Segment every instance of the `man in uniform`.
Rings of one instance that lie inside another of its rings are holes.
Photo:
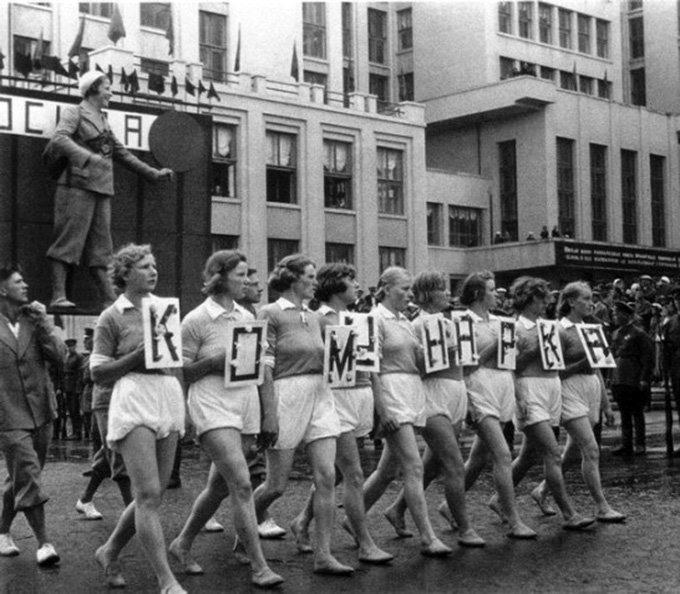
[[[69,439],[76,440],[82,439],[82,420],[80,410],[80,399],[83,356],[77,352],[77,339],[70,338],[65,341],[68,350],[64,365],[63,387],[66,406],[71,422],[71,434]]]

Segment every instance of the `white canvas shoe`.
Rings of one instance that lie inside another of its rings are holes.
[[[84,515],[86,520],[101,520],[103,517],[101,513],[96,509],[92,501],[84,503],[79,499],[75,506],[76,511]]]

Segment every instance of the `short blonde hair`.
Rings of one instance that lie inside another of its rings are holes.
[[[148,255],[153,255],[151,247],[149,244],[140,245],[131,243],[122,247],[113,255],[111,263],[109,267],[111,281],[115,287],[124,292],[126,285],[125,276],[134,265]]]

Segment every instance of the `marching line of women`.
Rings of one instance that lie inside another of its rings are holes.
[[[591,429],[602,411],[610,423],[612,416],[601,373],[593,367],[575,329],[592,311],[592,295],[587,283],[568,284],[560,295],[559,339],[565,365],[560,371],[545,368],[538,331],[550,294],[548,283],[538,278],[520,277],[511,288],[516,314],[515,371],[498,366],[499,332],[494,275],[489,272],[473,272],[463,282],[460,300],[472,325],[477,359],[474,365],[461,364],[455,339],[448,343],[449,365],[425,374],[423,341],[427,317],[448,310],[451,298],[443,274],[426,270],[413,278],[404,268],[390,267],[380,276],[373,313],[379,340],[379,371],[358,371],[352,387],[330,387],[324,372],[324,337],[356,299],[358,287],[353,266],[333,263],[320,267],[300,253],[282,259],[269,277],[269,289],[281,297],[260,309],[256,319],[267,321],[263,379],[259,386],[225,384],[226,338],[230,325],[258,321],[238,303],[247,288],[249,270],[245,255],[236,251],[216,251],[204,265],[204,301],[181,320],[182,369],[154,369],[145,364],[141,300],[154,300],[158,274],[151,247],[129,244],[113,255],[112,272],[121,295],[97,320],[90,366],[97,389],[112,392],[105,439],[113,454],[122,456],[134,495],[107,541],[95,551],[108,586],[119,589],[128,585],[118,555],[136,533],[162,593],[185,593],[169,566],[169,555],[188,576],[205,572],[191,551],[193,541],[227,496],[231,496],[237,557],[251,568],[252,585],[272,588],[285,581],[268,566],[260,540],[285,536],[269,511],[274,501],[284,496],[296,448],[304,444],[314,480],[306,504],[289,526],[298,551],[312,554],[314,573],[349,576],[355,569],[333,557],[331,542],[336,510],[336,466],[344,482],[342,527],[354,538],[361,564],[389,564],[395,557],[376,543],[367,525],[367,513],[399,474],[404,487],[383,514],[400,537],[409,535],[404,516],[408,508],[419,534],[421,555],[446,558],[453,550],[439,539],[431,525],[424,490],[441,473],[445,498],[437,510],[457,532],[460,547],[483,547],[486,543],[475,529],[466,504],[466,494],[490,460],[496,492],[487,503],[507,524],[508,538],[536,539],[536,532],[520,516],[513,489],[536,461],[542,460],[545,480],[530,494],[545,515],[556,514],[546,497],[552,493],[567,530],[591,530],[594,522],[623,522],[626,517],[607,503],[600,483],[598,446]],[[158,513],[185,422],[183,390],[188,396],[187,408],[199,442],[211,460],[207,484],[196,499],[179,534],[167,546]],[[583,478],[595,502],[594,514],[579,514],[566,491],[555,428],[561,423],[568,433],[566,451],[580,449]],[[386,443],[374,473],[364,479],[356,439],[375,429]],[[266,455],[267,479],[253,492],[245,454],[257,441]],[[524,435],[520,453],[514,462],[502,428],[513,418]],[[458,441],[464,421],[476,434],[466,462]],[[422,313],[412,323],[403,313],[413,301]],[[416,439],[419,432],[427,443],[422,459]],[[451,334],[453,323],[446,316],[444,325]],[[310,301],[321,304],[315,312],[308,308]]]

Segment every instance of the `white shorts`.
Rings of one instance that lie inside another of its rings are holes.
[[[561,421],[563,425],[568,421],[582,417],[588,417],[592,426],[599,422],[601,401],[601,387],[599,378],[594,374],[575,374],[562,381],[562,414]]]
[[[255,435],[259,433],[261,419],[259,395],[256,386],[242,386],[225,389],[223,376],[209,375],[190,385],[188,400],[188,410],[198,436],[212,429],[225,428],[233,428],[247,435]]]
[[[273,384],[277,400],[277,410],[279,429],[278,439],[273,448],[283,450],[296,448],[301,442],[308,443],[322,438],[337,437],[340,433],[340,424],[330,388],[324,384],[322,374],[308,374],[276,379]]]
[[[520,377],[515,379],[516,401],[516,411],[517,427],[521,430],[528,426],[547,421],[554,427],[559,425],[562,410],[561,383],[558,376],[552,377]]]
[[[443,378],[424,378],[423,385],[426,399],[425,410],[426,419],[439,415],[445,415],[454,425],[463,421],[467,413],[467,392],[464,380],[459,380]]]
[[[117,444],[135,428],[143,426],[154,431],[158,440],[166,438],[172,432],[176,431],[183,435],[185,430],[185,406],[182,388],[177,378],[172,375],[148,374],[132,372],[122,377],[115,383],[112,393],[108,416],[107,443],[110,449],[117,450]]]
[[[480,422],[487,416],[493,416],[503,423],[512,420],[515,410],[514,380],[512,371],[482,367],[480,367],[467,376],[465,380],[468,396],[468,406],[472,422],[476,424]]]
[[[398,424],[412,424],[416,426],[425,426],[425,394],[420,376],[415,374],[399,373],[388,373],[380,376],[382,402],[388,413],[397,420]]]
[[[335,401],[335,405],[340,424],[340,432],[345,433],[353,431],[356,437],[362,437],[369,434],[373,427],[374,403],[373,391],[371,386],[362,386],[357,388],[344,388],[332,389],[332,393]]]

